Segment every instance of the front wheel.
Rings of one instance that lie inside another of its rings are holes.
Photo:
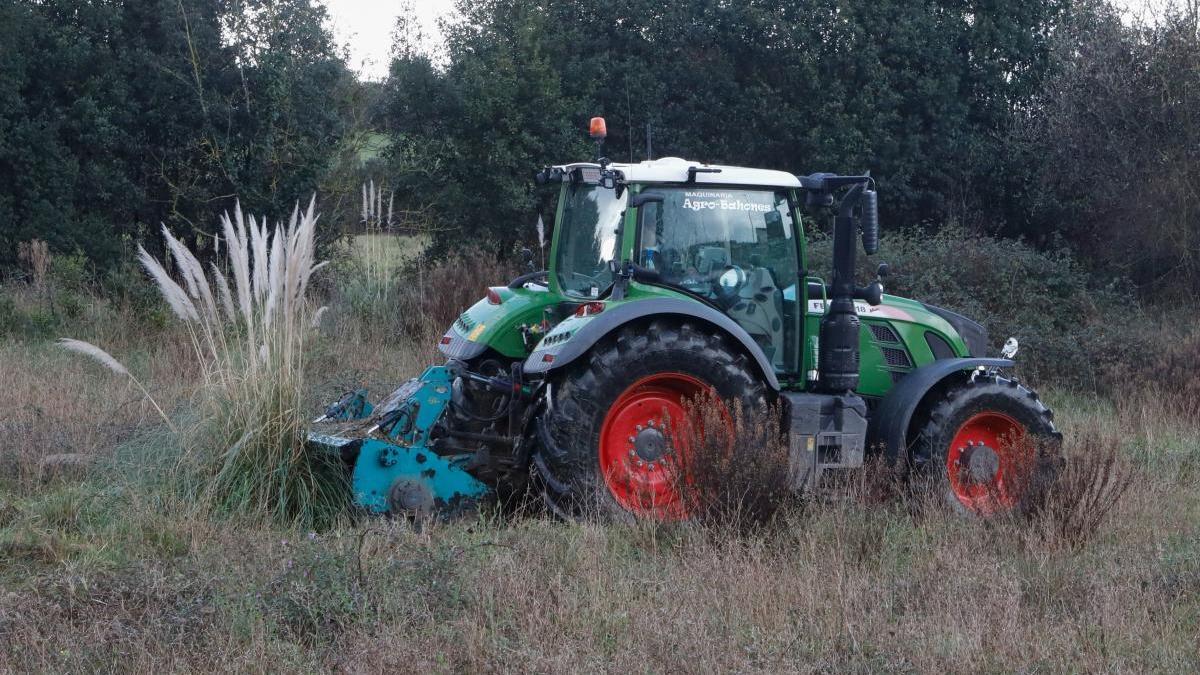
[[[1060,435],[1053,424],[1052,413],[1031,390],[1012,380],[994,375],[978,375],[960,385],[950,388],[932,407],[916,439],[913,457],[916,466],[951,507],[962,513],[984,517],[1029,510],[1041,503],[1061,468]]]
[[[538,420],[539,445],[533,459],[542,484],[545,501],[552,511],[569,519],[596,516],[606,519],[627,520],[638,518],[680,521],[696,514],[689,472],[703,469],[689,453],[689,403],[696,401],[740,404],[746,412],[766,409],[766,391],[746,357],[722,336],[692,323],[658,319],[646,324],[627,326],[600,342],[582,361],[552,383],[552,403]]]

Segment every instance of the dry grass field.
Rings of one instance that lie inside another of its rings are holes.
[[[1096,468],[1095,455],[1116,448],[1114,472],[1127,472],[1133,481],[1107,518],[1092,528],[1067,494],[1062,509],[1032,521],[966,521],[916,497],[880,493],[868,471],[819,502],[791,505],[775,522],[755,529],[728,524],[609,526],[561,523],[535,510],[509,517],[491,513],[421,528],[386,519],[343,520],[320,532],[198,512],[169,487],[180,445],[137,389],[105,369],[39,339],[0,342],[0,565],[0,672],[130,671],[393,672],[457,671],[604,672],[1132,671],[1195,672],[1200,670],[1200,426],[1194,404],[1147,393],[1118,401],[1049,390],[1071,463]],[[329,274],[362,274],[362,289],[330,289],[330,311],[306,361],[310,408],[361,382],[378,395],[435,360],[434,335],[498,270],[449,265],[421,271],[425,282],[443,290],[431,301],[376,293],[375,281],[352,262]],[[82,323],[76,336],[102,344],[140,377],[173,419],[186,422],[197,389],[185,337],[176,327],[141,330],[125,310],[92,298],[87,311],[104,319]]]

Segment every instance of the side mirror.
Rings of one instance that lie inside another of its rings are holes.
[[[628,206],[636,208],[648,203],[662,203],[665,198],[664,194],[652,192],[642,192],[631,197],[628,202]]]
[[[861,217],[862,241],[864,250],[869,256],[878,252],[879,244],[879,228],[877,192],[873,190],[864,190],[861,199],[862,212]]]

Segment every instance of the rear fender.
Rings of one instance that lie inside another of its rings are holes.
[[[599,314],[584,318],[570,318],[559,324],[540,342],[524,364],[524,372],[528,374],[549,373],[565,367],[584,355],[600,340],[628,323],[647,317],[668,316],[696,320],[728,336],[734,344],[739,345],[754,361],[763,380],[774,391],[780,391],[780,385],[772,366],[760,347],[753,340],[735,321],[718,311],[699,302],[675,298],[654,298],[611,305]]]
[[[911,371],[884,396],[870,417],[868,429],[868,443],[871,448],[882,448],[890,462],[905,456],[908,447],[907,434],[915,412],[927,395],[941,383],[956,374],[979,368],[1011,368],[1015,364],[1012,360],[992,358],[956,358],[939,360]]]

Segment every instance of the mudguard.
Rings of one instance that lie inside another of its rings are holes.
[[[631,321],[650,316],[674,316],[694,319],[710,325],[733,338],[755,362],[765,382],[776,392],[781,388],[772,365],[758,345],[735,321],[724,314],[699,302],[674,298],[653,298],[612,305],[599,314],[579,322],[577,328],[570,318],[558,326],[542,340],[524,364],[524,373],[531,374],[555,371],[568,365],[586,353],[602,338]],[[558,339],[565,334],[566,339]]]
[[[995,358],[955,358],[939,360],[911,371],[886,394],[871,414],[868,427],[868,443],[870,448],[882,448],[890,462],[902,457],[908,446],[907,434],[914,413],[927,393],[939,383],[956,373],[981,367],[992,368],[1012,368],[1015,364],[1012,360]]]

